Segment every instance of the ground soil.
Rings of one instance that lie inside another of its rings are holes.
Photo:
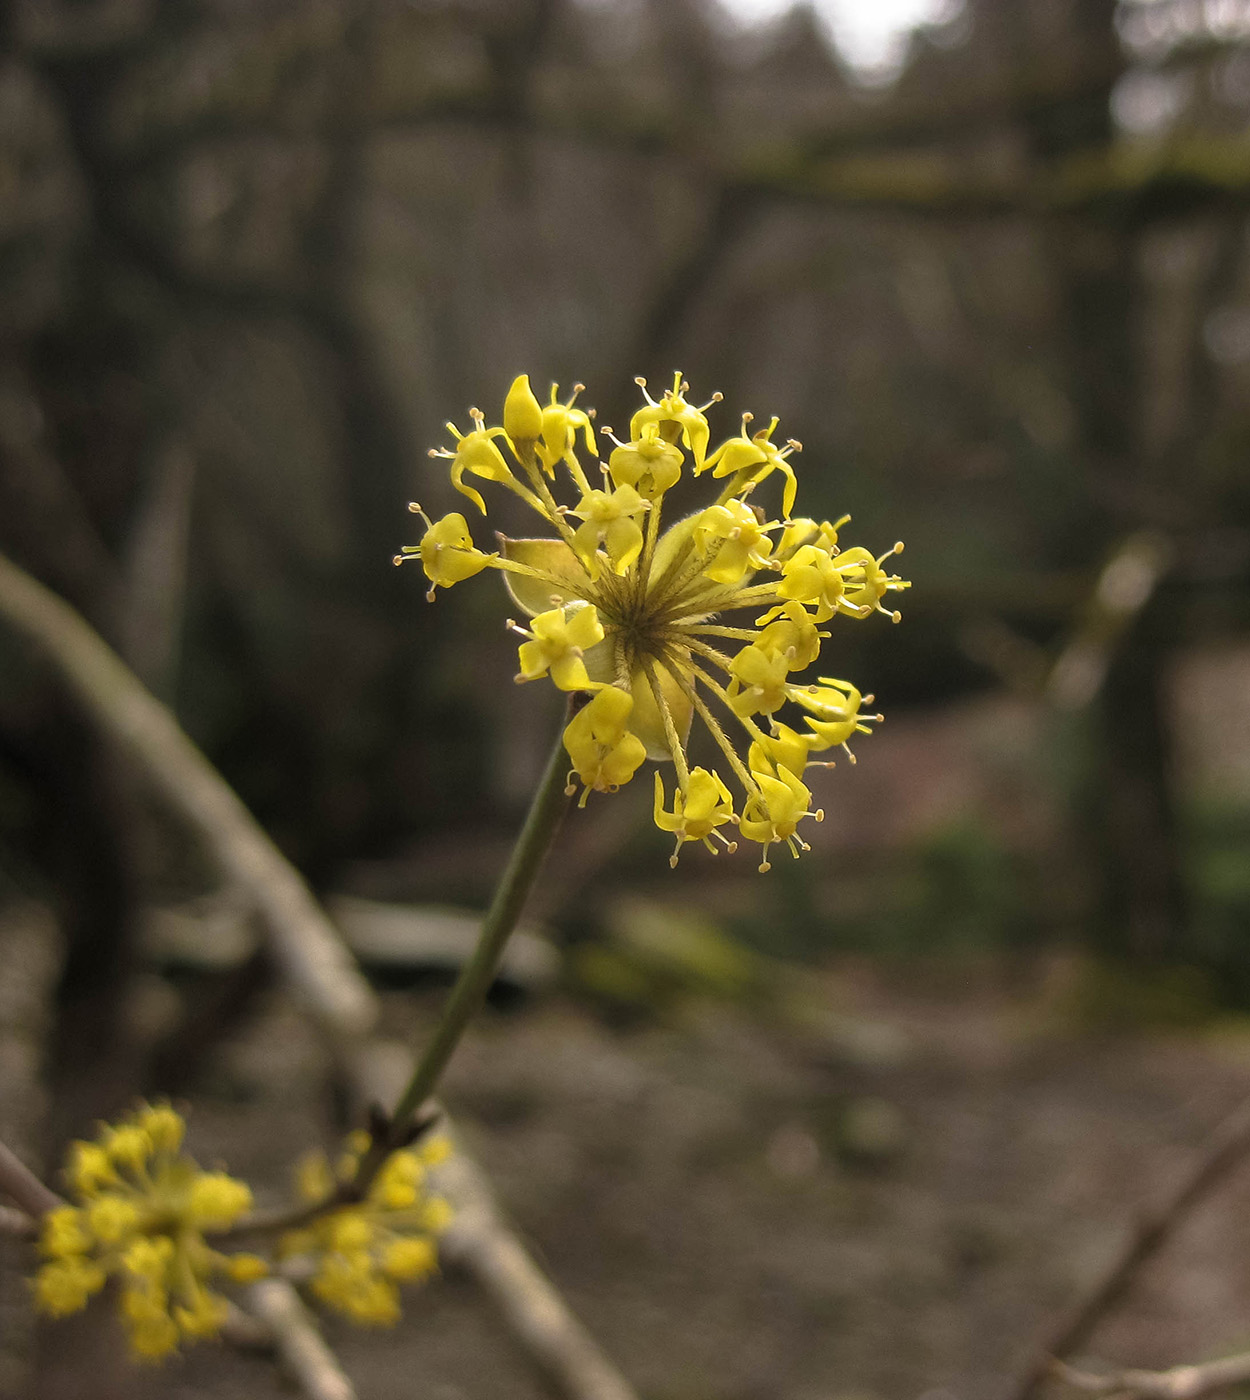
[[[1250,1090],[1250,1034],[1241,1026],[1110,1036],[1076,1031],[1058,1015],[1045,978],[1007,989],[983,968],[890,976],[856,965],[824,976],[830,1003],[870,1027],[891,1027],[882,1052],[826,1053],[723,1003],[688,1006],[664,1024],[615,1025],[558,996],[485,1019],[462,1048],[446,1084],[448,1104],[527,1243],[644,1397],[666,1400],[998,1400],[1044,1330],[1108,1264],[1139,1207],[1177,1179],[1205,1131]],[[1105,1364],[1162,1367],[1250,1346],[1250,1165],[1195,1214],[1088,1349]],[[218,1060],[194,1101],[194,1142],[276,1198],[295,1148],[316,1138],[326,1114],[320,1054],[291,1009],[276,1002]],[[411,1294],[401,1327],[367,1334],[331,1322],[327,1329],[363,1396],[528,1400],[544,1393],[468,1279],[450,1274]],[[123,1394],[193,1400],[288,1394],[268,1363],[203,1347],[166,1370],[130,1375]],[[429,1014],[429,1003],[392,993],[386,1009],[394,1032]]]

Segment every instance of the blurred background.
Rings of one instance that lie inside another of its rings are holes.
[[[468,1046],[450,1092],[479,1121],[483,1157],[597,1329],[652,1395],[797,1397],[990,1394],[1039,1319],[1083,1273],[1078,1237],[1121,1204],[1125,1164],[1190,1136],[1250,1080],[1250,624],[1250,4],[1235,0],[839,0],[792,6],[737,0],[10,0],[0,25],[0,549],[76,606],[162,698],[330,906],[402,1019],[463,954],[466,911],[484,906],[561,715],[549,686],[515,687],[502,592],[486,577],[424,602],[424,580],[390,560],[415,534],[409,499],[438,514],[462,505],[427,452],[478,403],[496,420],[511,377],[585,384],[601,423],[626,424],[637,375],[687,374],[697,402],[723,391],[714,441],[747,409],[801,440],[802,509],[855,520],[848,537],[881,551],[905,539],[903,625],[835,626],[830,667],[874,695],[887,721],[818,784],[813,854],[758,878],[752,861],[687,855],[672,874],[643,781],[572,816],[500,998],[516,1012]],[[185,832],[148,798],[33,654],[0,625],[0,899],[11,967],[41,968],[13,1043],[43,1046],[50,1096],[10,1094],[10,1129],[44,1148],[139,1091],[205,1094],[207,1119],[265,1163],[246,1126],[276,1090],[284,1021],[246,917]],[[1250,1289],[1234,1211],[1207,1241],[1223,1259],[1166,1276],[1157,1311],[1126,1324],[1124,1363],[1170,1363],[1236,1340]],[[464,1357],[453,1296],[423,1358],[445,1396],[528,1393]],[[749,1212],[773,1256],[735,1272],[730,1220]],[[571,1182],[585,1182],[589,1239],[565,1240]],[[726,1351],[752,1307],[763,1311],[745,1360]],[[671,1335],[692,1295],[708,1314]],[[845,1321],[868,1297],[872,1325]]]

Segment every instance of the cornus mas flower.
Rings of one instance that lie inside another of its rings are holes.
[[[209,1286],[215,1275],[236,1282],[251,1282],[267,1273],[266,1263],[254,1254],[221,1254],[208,1244],[204,1233],[228,1228],[252,1206],[248,1186],[221,1172],[204,1172],[180,1150],[185,1126],[181,1116],[168,1106],[141,1106],[133,1115],[102,1131],[95,1141],[74,1143],[66,1175],[76,1204],[57,1207],[43,1217],[39,1247],[44,1260],[33,1285],[39,1309],[56,1317],[76,1311],[113,1276],[119,1286],[118,1300],[133,1352],[141,1359],[158,1360],[183,1342],[216,1335],[227,1312],[227,1300]]]
[[[399,1283],[420,1281],[434,1272],[437,1264],[436,1237],[452,1219],[449,1203],[425,1190],[426,1170],[449,1155],[449,1140],[436,1136],[417,1148],[397,1150],[387,1158],[363,1201],[330,1210],[305,1227],[288,1232],[279,1244],[284,1257],[300,1256],[312,1265],[311,1289],[320,1300],[360,1325],[391,1325],[400,1318]],[[336,1173],[322,1154],[312,1154],[301,1163],[297,1173],[297,1188],[302,1198],[312,1204],[326,1199],[334,1188]],[[351,1181],[370,1142],[367,1133],[354,1134],[336,1167],[338,1183]]]
[[[485,515],[485,500],[467,477],[488,481],[524,500],[554,533],[541,538],[499,539],[496,551],[479,550],[461,512],[433,521],[414,503],[427,528],[419,543],[405,546],[395,561],[419,560],[431,585],[428,596],[489,568],[499,571],[529,624],[507,623],[520,637],[518,683],[546,677],[559,689],[585,697],[563,734],[571,764],[570,790],[611,792],[630,781],[646,759],[673,764],[672,794],[659,771],[655,776],[655,824],[677,838],[672,864],[685,841],[735,849],[734,833],[763,847],[760,870],[769,870],[769,849],[784,841],[796,856],[806,845],[796,830],[804,818],[822,819],[803,777],[813,755],[842,747],[880,717],[861,710],[873,700],[847,682],[826,677],[804,685],[793,678],[819,660],[828,622],[900,615],[884,605],[885,594],[910,586],[886,568],[901,543],[877,556],[861,546],[842,548],[838,537],[849,516],[832,523],[794,516],[798,482],[792,461],[798,441],[773,442],[779,420],[751,434],[751,414],[742,414],[741,431],[712,450],[707,412],[722,396],[696,407],[680,374],[658,400],[646,392],[624,442],[602,429],[611,447],[604,462],[590,411],[575,406],[581,385],[563,402],[555,385],[544,408],[520,375],[505,396],[501,426],[488,427],[480,410],[470,409],[471,431],[447,425],[456,446],[431,453],[449,459],[451,484]],[[673,522],[665,519],[666,498],[686,472],[711,478],[715,492],[703,508]],[[720,771],[690,764],[687,745],[696,718],[711,737]],[[776,472],[783,483],[777,519],[755,502],[754,492]]]

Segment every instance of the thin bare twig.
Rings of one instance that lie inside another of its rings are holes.
[[[571,1385],[583,1400],[637,1400],[630,1386],[607,1359],[581,1323],[569,1314],[558,1292],[501,1219],[496,1202],[481,1170],[459,1149],[438,1170],[438,1185],[456,1202],[456,1215],[440,1246],[446,1259],[470,1272],[491,1299],[510,1332],[545,1376],[568,1394]]]
[[[48,1102],[44,1071],[45,1049],[63,957],[62,933],[50,908],[36,901],[17,899],[0,906],[0,1096],[0,1138],[35,1176],[43,1166],[39,1147],[44,1139]],[[39,1228],[37,1221],[21,1209],[0,1206],[0,1395],[29,1394],[34,1371],[35,1329],[25,1272],[30,1255],[28,1244]]]
[[[282,1363],[308,1400],[356,1400],[357,1392],[324,1340],[313,1317],[289,1282],[278,1279],[266,1279],[255,1284],[248,1290],[247,1309],[265,1328]]]
[[[1098,1325],[1124,1298],[1143,1266],[1162,1248],[1183,1221],[1250,1152],[1250,1098],[1246,1099],[1209,1133],[1192,1166],[1169,1195],[1144,1214],[1116,1260],[1084,1300],[1076,1306],[1037,1350],[1036,1357],[1012,1392],[1012,1400],[1029,1400],[1053,1371],[1056,1361],[1061,1361],[1086,1343]]]
[[[1164,1371],[1128,1370],[1097,1375],[1082,1372],[1057,1361],[1053,1369],[1058,1377],[1074,1387],[1091,1394],[1138,1397],[1142,1400],[1195,1400],[1219,1390],[1250,1381],[1250,1353],[1242,1353],[1208,1363],[1177,1366]]]
[[[12,1237],[30,1237],[34,1235],[37,1227],[35,1219],[26,1212],[13,1207],[0,1206],[0,1235]]]
[[[42,1182],[4,1143],[0,1141],[0,1194],[6,1195],[28,1216],[37,1217],[63,1203],[62,1199]]]

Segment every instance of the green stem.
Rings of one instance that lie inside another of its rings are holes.
[[[476,948],[454,984],[438,1024],[392,1114],[388,1133],[364,1155],[353,1184],[353,1194],[363,1194],[388,1154],[403,1143],[420,1108],[433,1093],[462,1035],[485,1001],[509,936],[513,931],[569,802],[565,791],[568,761],[563,747],[563,724],[521,830],[484,921]]]

